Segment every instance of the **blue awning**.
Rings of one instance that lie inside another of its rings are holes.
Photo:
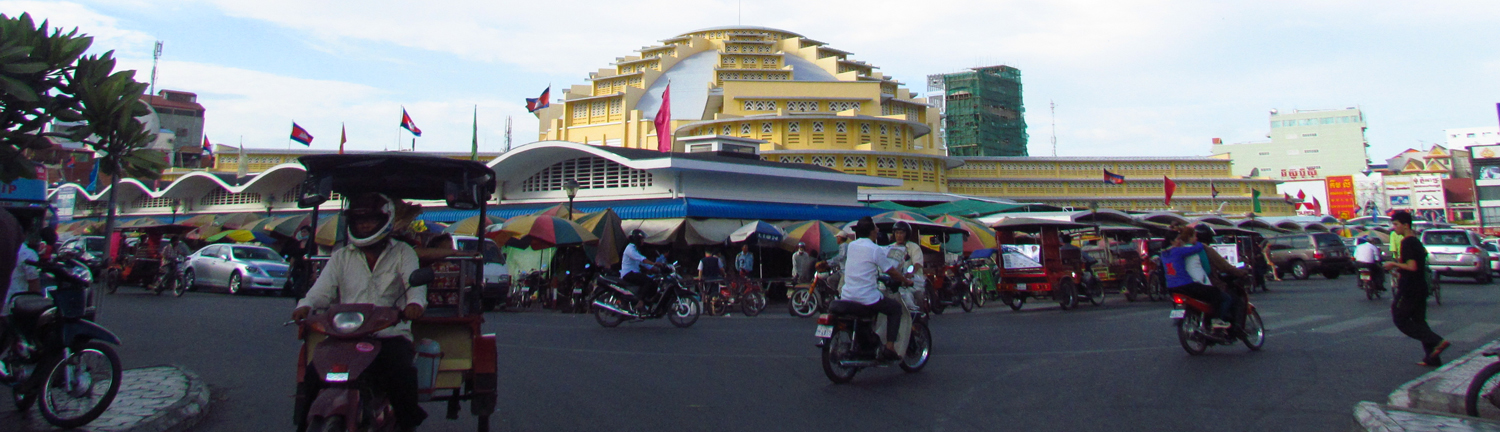
[[[658,199],[575,203],[575,213],[590,213],[612,208],[622,219],[654,219],[687,217],[745,219],[849,221],[885,211],[880,209],[860,206],[840,206],[792,203],[775,203],[708,199],[687,198],[683,199]],[[505,218],[527,215],[557,205],[556,203],[503,205],[488,209],[489,215]],[[444,209],[424,211],[420,218],[425,221],[452,222],[474,216],[478,212],[471,210],[466,211]]]

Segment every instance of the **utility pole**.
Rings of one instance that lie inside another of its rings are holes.
[[[163,51],[163,42],[158,40],[159,41],[155,41],[153,56],[153,66],[152,68],[149,95],[155,95],[154,87],[157,76],[157,66]]]
[[[1055,102],[1050,100],[1049,101],[1049,105],[1051,117],[1051,134],[1052,156],[1057,157],[1057,144],[1055,122]]]

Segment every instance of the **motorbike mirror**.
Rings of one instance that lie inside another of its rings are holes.
[[[318,206],[329,200],[331,196],[332,188],[332,177],[324,177],[317,179],[309,179],[303,183],[301,191],[297,201],[299,208],[310,208]]]
[[[409,286],[422,286],[427,285],[435,279],[435,274],[433,270],[429,268],[419,268],[411,273],[408,280]]]

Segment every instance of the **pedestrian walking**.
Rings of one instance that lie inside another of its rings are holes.
[[[1282,281],[1277,270],[1271,255],[1271,243],[1269,239],[1262,239],[1260,243],[1261,256],[1263,259],[1265,267],[1269,270],[1269,274],[1274,280],[1279,282]]]
[[[1386,270],[1398,269],[1398,284],[1392,305],[1392,315],[1395,326],[1404,334],[1421,342],[1426,356],[1417,364],[1435,368],[1443,363],[1439,355],[1451,344],[1433,331],[1426,321],[1426,306],[1429,289],[1426,274],[1428,270],[1427,261],[1427,251],[1412,228],[1412,215],[1404,211],[1396,211],[1391,217],[1394,231],[1402,237],[1397,261],[1383,264]]]

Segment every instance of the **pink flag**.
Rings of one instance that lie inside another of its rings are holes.
[[[660,108],[654,119],[654,123],[658,140],[658,150],[661,152],[671,152],[672,148],[672,140],[670,124],[671,117],[670,108],[670,83],[662,93],[662,100]]]

